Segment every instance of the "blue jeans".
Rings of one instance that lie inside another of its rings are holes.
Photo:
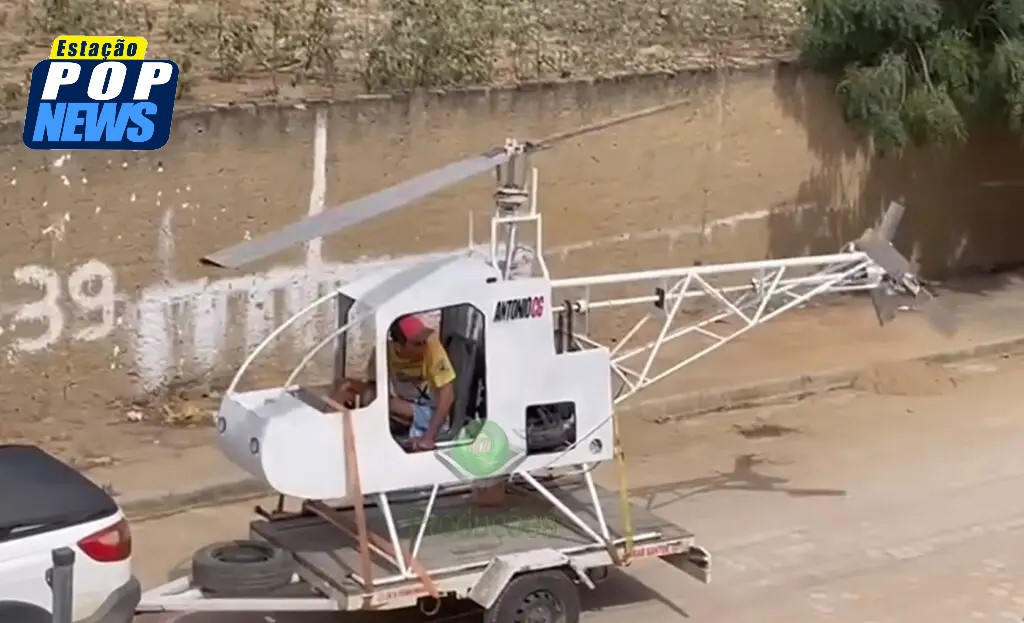
[[[412,439],[423,437],[426,433],[434,412],[435,404],[432,398],[422,398],[413,403],[413,418],[408,435]],[[448,428],[447,421],[442,427],[439,432],[445,432]]]

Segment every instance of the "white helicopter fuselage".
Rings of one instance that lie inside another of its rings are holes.
[[[497,477],[514,472],[573,466],[611,459],[613,454],[612,391],[607,348],[556,353],[550,281],[544,278],[503,279],[486,258],[473,254],[455,254],[387,275],[375,274],[346,285],[338,293],[355,301],[351,313],[371,318],[377,379],[388,379],[386,352],[389,326],[405,314],[470,305],[482,320],[486,421],[503,433],[508,447],[495,449],[504,454],[493,472],[484,474],[462,464],[454,445],[424,452],[407,451],[390,430],[387,395],[350,411],[362,494],[463,483],[479,477]],[[342,414],[293,386],[228,394],[217,417],[221,450],[237,465],[282,494],[303,499],[343,499],[350,494],[345,455],[345,431]],[[546,452],[527,453],[526,440],[527,412],[531,407],[570,404],[574,406],[575,445]]]

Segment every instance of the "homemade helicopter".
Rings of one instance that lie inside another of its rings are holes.
[[[512,589],[521,578],[560,568],[569,572],[537,582],[546,591],[562,577],[593,587],[594,569],[647,556],[660,557],[706,582],[711,558],[687,532],[629,504],[624,479],[617,494],[598,488],[591,474],[596,464],[622,457],[614,415],[616,405],[753,329],[828,292],[869,291],[881,325],[907,304],[919,308],[942,333],[955,332],[954,319],[916,278],[914,267],[891,244],[904,208],[891,204],[880,224],[838,253],[567,278],[552,278],[544,257],[537,169],[530,166],[530,155],[578,132],[547,141],[505,144],[204,258],[204,264],[239,269],[293,246],[330,235],[391,212],[476,175],[495,169],[498,183],[488,251],[469,248],[403,268],[382,268],[320,297],[275,329],[245,360],[225,394],[216,419],[220,448],[233,462],[280,493],[279,507],[251,525],[254,538],[288,554],[291,566],[236,571],[233,585],[200,564],[192,577],[144,595],[142,610],[258,610],[386,608],[418,604],[430,615],[443,595],[471,598],[487,608],[487,620],[504,623],[539,590]],[[300,385],[295,381],[320,351],[333,347],[334,379],[360,374],[348,362],[357,328],[372,342],[374,377],[386,380],[390,328],[403,315],[437,313],[437,330],[455,369],[455,399],[447,429],[434,450],[416,451],[391,432],[387,399],[341,405],[334,397],[338,384]],[[535,513],[541,506],[558,512],[559,526],[548,540],[477,541],[452,529],[429,545],[428,528],[466,507],[465,492],[474,482],[509,481],[505,509],[470,511],[493,519],[513,507]],[[326,306],[337,316],[337,324],[303,357],[280,386],[239,392],[240,379],[283,331]],[[621,338],[604,345],[587,331],[598,311],[638,310]],[[298,580],[314,590],[298,597],[212,599],[209,592],[267,591]],[[578,615],[578,600],[558,589],[558,603],[536,606],[570,614],[559,621],[573,623]],[[637,296],[599,297],[593,291],[638,285],[647,291]],[[284,512],[284,496],[303,500],[300,513]],[[485,435],[484,461],[471,451]],[[529,246],[521,243],[528,224],[534,234]],[[409,501],[399,493],[423,493]]]

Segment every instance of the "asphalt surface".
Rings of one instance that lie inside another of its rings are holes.
[[[659,425],[637,422],[625,426],[631,490],[637,500],[695,533],[715,557],[712,585],[700,585],[660,561],[640,562],[585,596],[585,623],[698,621],[720,623],[783,623],[819,621],[858,623],[949,621],[1023,621],[1024,617],[1024,416],[1020,395],[1024,361],[1002,359],[960,365],[957,370],[888,370],[853,391],[838,392],[788,405],[709,416],[692,421]],[[190,551],[207,541],[242,535],[252,503],[196,511],[136,525],[136,561],[142,580],[150,587],[186,567]],[[188,623],[317,623],[338,620],[338,615],[226,614],[146,617]],[[345,620],[392,622],[426,620],[416,613],[354,616]],[[614,476],[606,471],[600,478],[613,487]]]

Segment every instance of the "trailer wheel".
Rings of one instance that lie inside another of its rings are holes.
[[[288,554],[261,541],[238,540],[211,544],[197,551],[192,558],[192,579],[195,586],[207,592],[225,595],[246,595],[279,589],[289,584],[292,576],[292,565]]]
[[[567,574],[559,570],[549,570],[523,574],[512,579],[492,606],[485,612],[484,623],[578,623],[581,610],[580,594],[577,587]]]

